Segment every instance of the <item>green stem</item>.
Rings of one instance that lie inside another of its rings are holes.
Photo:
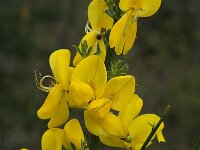
[[[90,150],[96,150],[97,145],[99,140],[98,136],[96,136],[92,134],[90,136],[90,145],[89,146]]]
[[[163,121],[165,121],[166,118],[168,113],[169,113],[170,109],[170,105],[168,105],[165,110],[161,118],[158,123],[157,123],[155,127],[153,127],[151,132],[146,140],[143,145],[141,149],[141,150],[145,150],[145,149],[150,141],[151,141],[152,138],[160,126]]]

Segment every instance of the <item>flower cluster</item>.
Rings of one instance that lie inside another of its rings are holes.
[[[127,149],[140,150],[153,128],[159,122],[160,117],[154,114],[149,114],[139,115],[143,105],[143,101],[135,92],[135,80],[134,76],[128,75],[124,71],[126,67],[122,66],[113,63],[112,59],[108,59],[108,52],[114,49],[117,55],[123,54],[127,54],[132,47],[136,37],[137,25],[137,21],[139,17],[147,17],[153,15],[160,7],[161,0],[94,0],[89,4],[88,11],[88,22],[86,25],[86,34],[81,41],[79,45],[74,47],[78,50],[73,61],[73,66],[70,66],[71,52],[67,49],[63,49],[57,50],[50,55],[49,62],[53,75],[40,76],[36,76],[36,85],[43,91],[48,92],[48,95],[44,103],[38,111],[37,114],[40,119],[49,119],[48,126],[48,130],[43,134],[41,142],[42,146],[42,150],[62,150],[63,147],[68,150],[83,150],[90,149],[87,145],[87,141],[85,138],[78,120],[74,119],[69,120],[70,116],[70,110],[74,108],[82,109],[84,112],[84,119],[86,127],[90,133],[98,137],[102,143],[108,146],[117,147]],[[159,142],[165,140],[162,134],[164,123],[161,124],[154,134],[147,146],[150,145],[153,138],[157,136]],[[50,86],[44,86],[44,79],[50,79]],[[106,67],[106,63],[111,63],[110,68]],[[116,66],[112,69],[112,63]],[[113,71],[118,72],[113,74]]]

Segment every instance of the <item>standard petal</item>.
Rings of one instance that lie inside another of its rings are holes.
[[[103,97],[110,98],[108,99],[112,100],[112,106],[111,108],[115,110],[120,111],[124,109],[130,100],[133,95],[135,91],[135,80],[133,76],[127,75],[125,76],[121,76],[113,78],[107,82],[106,87],[104,92]]]
[[[108,133],[104,131],[98,122],[95,118],[91,118],[92,112],[88,110],[86,110],[85,109],[84,114],[85,125],[89,132],[97,136],[104,135],[108,135]]]
[[[136,146],[139,144],[144,143],[148,136],[152,130],[152,126],[154,126],[158,123],[160,119],[161,118],[154,114],[147,114],[139,116],[132,121],[129,127],[128,131],[129,133],[132,138],[132,143],[135,147]],[[160,127],[158,129],[152,139],[156,136],[156,134],[160,132],[164,127],[164,123],[161,123]]]
[[[132,146],[131,145],[131,144],[124,141],[119,138],[121,137],[111,136],[99,136],[101,142],[106,145],[109,146],[113,147],[117,147],[127,149]]]
[[[79,80],[89,85],[90,85],[94,92],[96,98],[97,98],[101,97],[105,88],[107,79],[107,74],[106,69],[104,63],[100,57],[95,55],[91,56],[90,56],[81,61],[76,67],[73,72],[72,79],[73,80]]]
[[[67,103],[65,99],[65,97],[63,93],[63,97],[62,97],[58,106],[56,109],[56,110],[48,124],[48,128],[53,128],[59,126],[63,124],[68,120],[69,116],[69,111]]]
[[[137,21],[135,20],[134,22],[134,19],[132,23],[131,23],[129,28],[127,29],[126,34],[126,39],[123,51],[123,54],[126,55],[127,53],[132,47],[134,43],[136,38],[137,26]]]
[[[113,27],[110,33],[109,40],[110,47],[112,48],[116,46],[117,47],[116,50],[115,49],[117,55],[120,55],[122,53],[124,44],[125,42],[125,34],[127,26],[127,22],[131,16],[131,10],[129,11],[127,11]]]
[[[64,90],[61,84],[58,84],[54,86],[50,91],[44,103],[41,107],[37,112],[38,117],[41,119],[48,119],[52,117],[55,112],[56,109],[64,93]]]
[[[80,125],[78,120],[77,119],[73,119],[71,120],[67,123],[66,124],[64,128],[66,135],[64,139],[63,143],[65,147],[66,148],[70,150],[72,149],[70,142],[71,144],[72,142],[75,146],[77,150],[80,150],[81,148],[81,142],[85,141],[84,140],[84,136]]]
[[[49,129],[43,134],[41,142],[42,150],[62,150],[62,142],[64,138],[65,134],[65,131],[63,129],[53,128],[51,129]]]
[[[69,50],[65,49],[61,49],[59,50],[58,50],[52,53],[49,59],[49,63],[54,76],[55,77],[57,82],[61,84],[62,84],[63,88],[66,90],[68,90],[69,82],[69,77],[70,79],[69,75],[70,69],[69,70],[70,59],[71,55]]]
[[[138,95],[134,94],[134,95],[131,99],[130,101],[125,108],[121,111],[120,111],[118,116],[122,122],[124,126],[125,130],[126,132],[127,130],[130,125],[130,124],[134,118],[138,115],[141,110],[143,105],[143,101],[142,100]]]
[[[75,80],[73,81],[72,81],[69,87],[69,90],[70,98],[68,102],[70,107],[75,108],[84,108],[88,106],[89,101],[91,101],[94,97],[94,93],[92,89],[89,85],[85,83],[80,81],[81,80]]]
[[[137,0],[120,0],[119,6],[122,11],[126,11],[132,8],[132,4]]]
[[[140,5],[142,9],[143,10],[139,12],[138,15],[140,17],[148,17],[152,15],[157,12],[160,7],[161,3],[161,0],[140,0]]]
[[[112,17],[108,16],[105,12],[105,11],[107,8],[105,2],[103,0],[100,4],[99,0],[94,0],[89,4],[88,11],[88,15],[89,21],[93,29],[98,31],[99,32],[102,28],[111,29],[114,21]],[[104,2],[104,4],[102,3]]]

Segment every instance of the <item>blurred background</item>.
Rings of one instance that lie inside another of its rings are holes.
[[[39,120],[36,113],[44,101],[46,94],[37,89],[34,82],[34,72],[37,68],[43,75],[52,74],[48,62],[49,56],[54,50],[62,48],[68,48],[73,51],[72,45],[77,45],[84,34],[84,27],[87,21],[87,6],[91,0],[14,0],[1,0],[0,3],[0,149],[5,150],[17,150],[22,147],[26,147],[32,150],[39,150],[41,137],[46,128],[47,121]],[[160,9],[154,16],[147,18],[140,18],[138,28],[137,39],[132,51],[126,56],[121,57],[130,65],[129,74],[136,76],[137,88],[137,92],[144,101],[144,106],[141,113],[154,113],[161,115],[167,105],[171,103],[171,112],[166,120],[164,133],[167,142],[162,144],[155,143],[148,149],[161,150],[191,150],[194,146],[200,133],[200,68],[199,64],[200,56],[199,47],[200,37],[200,19],[199,2],[195,0],[190,0],[174,1],[164,0]],[[75,115],[80,117],[79,113]],[[102,150],[107,148],[98,148]]]

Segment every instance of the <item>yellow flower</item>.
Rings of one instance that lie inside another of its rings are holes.
[[[105,0],[93,0],[90,4],[88,8],[88,16],[89,22],[92,28],[91,30],[88,25],[87,23],[86,28],[86,34],[80,42],[87,41],[88,46],[89,48],[92,47],[92,50],[90,54],[91,55],[95,54],[97,51],[97,46],[99,46],[101,52],[100,55],[103,61],[104,61],[106,54],[106,50],[102,35],[107,30],[112,28],[113,23],[113,19],[105,13],[105,11],[107,8],[106,3],[103,1]],[[77,52],[75,57],[73,61],[73,63],[75,66],[83,59],[81,55]]]
[[[79,123],[77,119],[73,119],[71,120],[67,123],[66,124],[64,128],[66,134],[64,135],[66,135],[63,141],[64,147],[68,150],[73,150],[72,147],[73,146],[69,143],[73,143],[73,145],[77,148],[75,149],[80,150],[82,146],[83,147],[88,145],[85,143],[85,139],[83,133],[83,132]]]
[[[62,150],[62,145],[65,135],[65,131],[62,129],[56,128],[52,128],[50,129],[49,129],[43,134],[41,142],[42,150]]]
[[[24,148],[20,149],[23,150],[28,150],[30,149]]]
[[[90,87],[94,93],[93,97],[91,97],[90,102],[87,109],[84,113],[85,123],[88,130],[92,133],[96,135],[107,134],[107,133],[114,135],[123,136],[124,132],[122,128],[121,123],[118,118],[114,115],[110,113],[110,108],[119,111],[123,109],[127,105],[135,91],[135,80],[133,76],[121,76],[113,78],[107,82],[107,74],[106,69],[104,63],[100,57],[100,56],[93,55],[86,58],[81,61],[75,68],[72,75],[72,81],[79,81],[79,85],[83,84],[85,87]],[[110,130],[110,127],[106,124],[110,124],[114,130]],[[82,99],[75,99],[74,101],[82,101]],[[85,105],[88,101],[86,101],[85,101]]]
[[[49,61],[51,69],[53,73],[54,77],[51,77],[55,79],[56,83],[54,83],[53,87],[49,88],[49,93],[44,103],[38,111],[37,114],[39,118],[44,119],[51,119],[48,124],[48,127],[51,128],[61,125],[66,122],[69,116],[69,112],[67,102],[65,98],[65,96],[67,93],[69,89],[70,73],[70,69],[69,65],[70,61],[70,54],[69,50],[64,49],[58,50],[51,54]]]
[[[137,116],[141,110],[143,105],[143,101],[136,95],[134,95],[131,100],[128,104],[123,110],[119,112],[118,117],[121,121],[123,125],[123,127],[126,133],[126,137],[119,137],[108,135],[110,136],[100,136],[100,140],[103,144],[114,147],[118,147],[122,148],[129,149],[132,147],[133,150],[140,150],[143,144],[152,130],[152,126],[156,125],[159,121],[160,119],[161,118],[154,114],[146,114],[138,116]],[[162,130],[164,127],[164,123],[162,123],[156,132],[152,139],[152,141],[155,136],[157,136],[159,142],[165,142],[165,140],[162,134]],[[152,144],[150,142],[148,145]]]
[[[124,56],[130,50],[134,43],[136,37],[137,27],[137,19],[140,17],[148,17],[154,14],[159,9],[161,2],[161,0],[120,0],[119,6],[121,10],[125,12],[125,13],[118,21],[113,27],[111,31],[109,39],[109,43],[111,48],[115,47],[116,54],[119,55],[123,52]]]
[[[54,128],[49,129],[43,134],[41,142],[42,148],[42,150],[62,150],[62,146],[63,144],[65,148],[69,150],[73,150],[72,145],[73,144],[76,148],[78,150],[82,148],[82,147],[86,148],[87,146],[87,142],[86,144],[85,139],[80,125],[77,119],[73,119],[66,123],[64,129]]]

